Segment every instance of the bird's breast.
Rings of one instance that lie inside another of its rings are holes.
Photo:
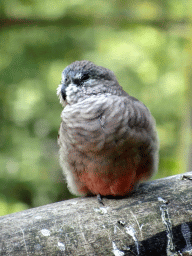
[[[122,140],[126,140],[126,137],[129,131],[128,122],[128,110],[125,105],[121,97],[115,96],[109,96],[101,95],[99,96],[93,96],[87,99],[76,104],[71,105],[67,105],[62,113],[62,125],[65,132],[66,137],[70,143],[74,145],[83,151],[90,151],[97,152],[101,150],[105,147],[108,148],[113,147],[117,143],[121,142]]]

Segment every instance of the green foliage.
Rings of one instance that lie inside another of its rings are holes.
[[[62,109],[56,95],[56,89],[60,81],[62,71],[67,65],[76,60],[87,59],[114,71],[120,83],[129,94],[138,98],[148,106],[156,119],[161,144],[159,173],[155,178],[179,173],[183,164],[182,152],[180,152],[180,136],[185,106],[185,96],[186,88],[184,76],[184,70],[187,57],[184,48],[185,39],[176,32],[177,21],[184,18],[186,14],[184,8],[185,2],[180,0],[174,1],[128,1],[104,1],[82,0],[60,1],[9,0],[1,2],[0,13],[4,20],[1,27],[0,34],[1,38],[0,43],[0,98],[1,136],[0,145],[1,149],[0,160],[1,165],[0,180],[0,215],[6,214],[72,197],[66,187],[58,161],[57,133],[60,123],[60,114]]]

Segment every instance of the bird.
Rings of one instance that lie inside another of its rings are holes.
[[[61,123],[58,136],[60,163],[62,170],[71,193],[78,196],[92,196],[92,195],[117,197],[129,195],[139,183],[148,179],[158,170],[159,154],[159,142],[156,127],[156,123],[148,108],[140,101],[123,90],[112,71],[104,67],[95,65],[92,61],[83,60],[76,61],[66,67],[62,73],[62,79],[57,89],[57,94],[63,107],[61,115]]]

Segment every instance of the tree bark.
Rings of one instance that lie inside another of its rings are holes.
[[[136,191],[126,198],[116,199],[103,198],[104,206],[99,204],[96,197],[78,198],[52,204],[4,216],[0,218],[0,255],[12,255],[16,256],[29,255],[86,255],[90,256],[113,255],[117,256],[130,255],[156,255],[192,255],[192,240],[191,236],[192,224],[192,204],[191,200],[192,190],[192,180],[189,172],[184,175],[178,175],[141,184]]]

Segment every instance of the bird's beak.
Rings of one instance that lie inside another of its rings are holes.
[[[65,83],[64,85],[61,81],[61,85],[60,83],[57,89],[57,96],[59,97],[60,103],[63,104],[61,105],[65,107],[67,103],[66,100],[66,88]]]
[[[67,94],[66,96],[66,90],[67,86],[63,83],[61,83],[61,93],[63,100],[67,100],[66,99]]]

